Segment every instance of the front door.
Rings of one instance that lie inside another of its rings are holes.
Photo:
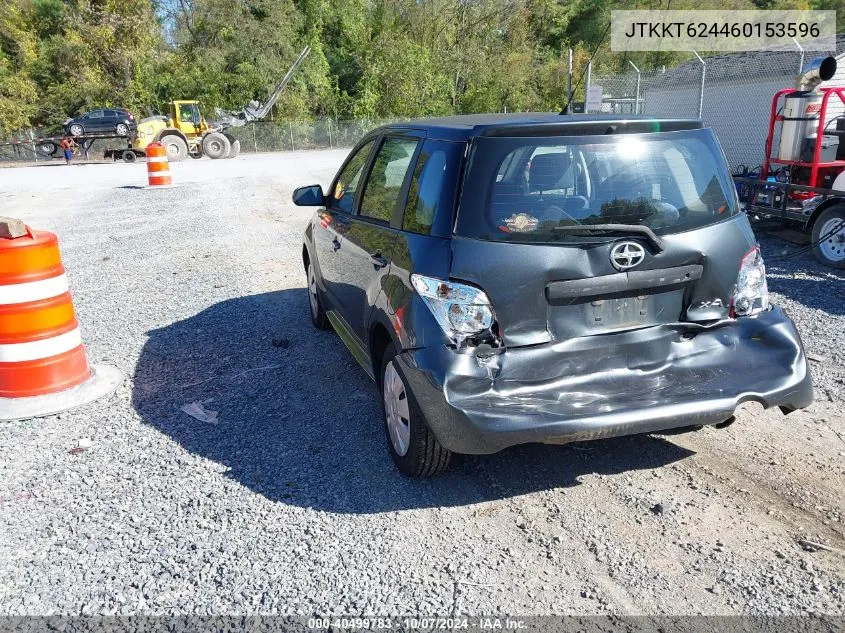
[[[348,258],[351,248],[343,249],[351,226],[351,219],[361,193],[364,173],[376,139],[370,139],[354,150],[337,176],[326,198],[326,209],[320,213],[320,222],[315,226],[314,237],[320,276],[324,285],[323,289],[330,308],[343,309],[343,297],[350,292],[341,285],[343,269],[349,265]]]
[[[381,141],[364,184],[364,188],[355,213],[351,217],[340,249],[343,266],[339,272],[340,285],[344,293],[342,298],[345,317],[354,333],[365,345],[368,339],[367,332],[368,314],[382,289],[382,278],[388,273],[396,235],[399,229],[397,210],[406,197],[411,165],[419,139],[407,136],[384,136]]]
[[[178,106],[178,115],[179,117],[178,126],[181,131],[188,136],[195,135],[199,133],[200,114],[198,105],[194,103],[180,103]]]

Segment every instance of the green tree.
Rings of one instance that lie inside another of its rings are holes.
[[[36,86],[29,74],[36,57],[37,40],[31,28],[30,8],[12,0],[1,0],[0,5],[0,133],[6,134],[28,125],[38,108],[38,95]]]

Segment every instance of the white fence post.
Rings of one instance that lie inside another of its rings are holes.
[[[800,53],[798,72],[800,74],[803,69],[804,65],[804,58],[805,52],[803,48],[797,40],[793,36],[792,39],[793,41],[798,48]]]
[[[640,92],[641,80],[640,71],[638,67],[630,60],[628,60],[630,65],[633,67],[637,75],[636,83],[635,100],[635,105],[634,114],[640,114]]]
[[[700,87],[699,90],[699,102],[698,117],[702,119],[703,111],[704,89],[705,85],[706,69],[706,63],[697,52],[693,50],[693,52],[700,62],[702,66]]]

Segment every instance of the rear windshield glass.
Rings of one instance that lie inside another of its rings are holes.
[[[551,242],[594,241],[596,236],[606,234],[598,230],[573,230],[564,227],[617,224],[647,226],[657,234],[675,233],[697,228],[723,220],[738,212],[733,188],[720,149],[709,129],[655,134],[575,137],[479,138],[475,141],[462,197],[457,227],[457,234],[486,240],[525,242]]]

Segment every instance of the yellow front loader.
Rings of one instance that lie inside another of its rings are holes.
[[[151,142],[158,142],[166,146],[168,161],[179,161],[189,156],[196,158],[206,155],[213,159],[234,157],[240,152],[240,141],[225,132],[223,127],[214,127],[208,124],[202,114],[197,101],[174,101],[169,104],[169,116],[154,116],[143,119],[138,123],[136,137],[131,145],[133,149],[143,151]]]

